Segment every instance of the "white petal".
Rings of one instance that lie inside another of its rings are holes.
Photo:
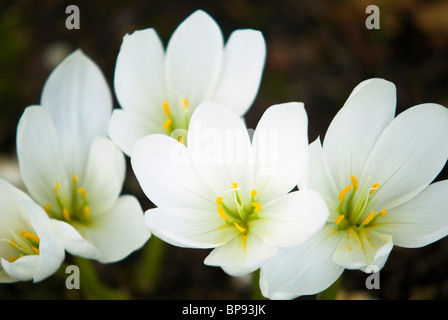
[[[93,259],[97,260],[101,259],[101,253],[89,240],[85,238],[85,234],[81,235],[73,226],[63,221],[52,219],[50,221],[52,229],[56,235],[61,241],[66,251],[73,255],[78,256],[89,259]]]
[[[20,119],[17,131],[17,151],[20,170],[23,181],[28,190],[34,199],[42,205],[52,202],[54,197],[53,188],[56,182],[62,183],[67,180],[63,165],[58,143],[58,138],[54,126],[48,113],[41,107],[32,106],[27,108]]]
[[[314,142],[309,145],[309,152],[310,162],[308,174],[308,188],[318,191],[324,199],[329,208],[337,207],[338,203],[338,194],[339,192],[330,171],[327,159],[321,145],[320,138],[317,138]],[[332,216],[330,218],[333,222],[336,216]],[[330,216],[334,211],[335,210],[330,210]]]
[[[158,122],[151,121],[151,118],[142,118],[133,113],[126,110],[117,109],[113,111],[109,124],[109,131],[108,133],[112,141],[126,154],[130,157],[131,153],[132,145],[138,140],[149,134],[160,133],[165,133],[163,126],[163,121]]]
[[[254,186],[257,190],[260,198],[264,201],[268,201],[276,198],[288,192],[303,181],[308,167],[308,121],[306,112],[302,103],[291,102],[272,106],[265,111],[258,124],[255,130],[252,143],[255,157],[256,169]]]
[[[245,241],[241,236],[236,237],[224,245],[216,248],[207,256],[204,262],[206,265],[215,266],[219,266],[227,273],[232,276],[241,276],[254,271],[260,267],[263,263],[276,254],[278,247],[270,245],[254,234],[250,234]]]
[[[332,283],[336,281],[345,269],[332,261],[332,256],[339,242],[341,234],[335,231],[334,224],[329,224],[301,245],[290,248],[283,248],[279,250],[278,254],[261,267],[260,278],[260,287],[263,295],[270,299],[293,299],[299,296],[315,294],[327,289]]]
[[[154,29],[150,28],[136,31],[130,35],[125,35],[118,55],[115,70],[114,83],[115,90],[119,104],[122,108],[135,114],[140,117],[155,121],[157,118],[162,124],[164,119],[162,104],[165,99],[164,76],[164,63],[165,61],[163,45],[159,37]]]
[[[436,241],[444,237],[448,234],[448,208],[447,204],[448,194],[448,181],[444,180],[430,185],[415,197],[399,206],[387,212],[387,215],[376,222],[377,228],[383,232],[392,235],[394,244],[399,246],[411,248],[421,247]]]
[[[216,208],[214,211],[185,208],[163,207],[148,210],[145,214],[146,224],[153,234],[166,242],[179,247],[198,248],[213,248],[224,244],[238,235],[237,229],[232,226],[226,226],[225,222],[220,218]]]
[[[217,103],[213,102],[203,102],[195,111],[191,119],[188,134],[188,149],[190,156],[198,171],[206,183],[212,188],[216,195],[222,196],[225,191],[230,189],[232,183],[236,182],[241,188],[249,193],[252,187],[253,159],[249,136],[246,128],[241,118],[228,108]]]
[[[16,280],[23,281],[28,281],[32,280],[34,276],[34,272],[39,259],[39,255],[27,255],[13,262],[9,262],[2,258],[1,260],[1,264],[5,272],[12,278]]]
[[[106,136],[108,123],[112,109],[112,97],[106,79],[97,65],[80,50],[77,50],[60,63],[50,75],[43,88],[41,104],[49,113],[55,125],[65,165],[70,170],[72,174],[82,172],[88,150],[93,139],[98,136]]]
[[[166,68],[167,90],[170,92],[175,92],[181,97],[186,97],[189,101],[190,106],[194,108],[202,101],[209,97],[217,82],[221,68],[223,52],[223,37],[220,28],[212,18],[203,11],[197,10],[180,24],[171,37],[167,46],[166,57]]]
[[[448,157],[448,109],[442,106],[434,104],[423,104],[411,108],[402,113],[387,127],[375,146],[368,160],[363,177],[372,177],[372,183],[379,183],[380,187],[368,204],[373,210],[390,209],[410,199],[423,190],[438,174],[444,166]]]
[[[126,169],[124,156],[120,150],[109,140],[98,136],[93,142],[91,146],[85,176],[81,178],[80,185],[86,190],[88,197],[88,205],[93,215],[104,212],[110,209],[112,205],[116,202],[121,191],[124,182]]]
[[[338,191],[345,187],[350,183],[350,175],[353,174],[358,178],[373,147],[378,138],[384,129],[394,117],[396,101],[396,90],[394,84],[385,80],[379,79],[370,79],[361,83],[355,88],[343,107],[337,114],[332,121],[325,136],[323,148],[327,159],[332,159],[329,162],[330,169],[337,185]]]
[[[217,89],[212,99],[229,107],[239,115],[245,114],[253,102],[257,94],[260,85],[266,57],[266,45],[262,33],[255,30],[245,29],[247,30],[235,30],[230,36],[224,50],[224,54],[223,67]]]
[[[148,198],[155,204],[160,207],[169,206],[195,208],[201,209],[208,208],[216,209],[215,200],[216,196],[205,183],[200,176],[191,162],[186,148],[180,143],[170,137],[164,135],[154,134],[141,139],[133,145],[131,162],[132,168],[140,185]]]
[[[258,214],[259,218],[251,222],[249,226],[249,231],[255,233],[266,242],[281,247],[290,247],[295,246],[305,241],[316,232],[322,228],[328,216],[328,210],[326,205],[321,196],[316,192],[312,190],[302,190],[287,194],[280,198],[262,206],[261,210]]]
[[[333,261],[343,267],[350,269],[360,269],[364,270],[368,265],[373,265],[380,269],[384,266],[389,254],[393,247],[392,236],[377,231],[370,228],[366,228],[362,231],[358,233],[350,227],[344,233],[333,256]]]
[[[40,239],[39,246],[39,259],[36,265],[33,277],[33,282],[39,282],[54,274],[60,267],[65,257],[65,253],[64,248],[60,240],[53,232],[49,226],[45,231],[38,234]]]
[[[143,212],[140,205],[135,197],[125,195],[120,197],[116,202],[111,209],[96,219],[93,220],[91,225],[84,225],[78,226],[79,233],[86,235],[85,237],[102,255],[97,259],[102,263],[106,263],[115,262],[123,259],[136,250],[140,249],[150,237],[150,233],[145,225]]]

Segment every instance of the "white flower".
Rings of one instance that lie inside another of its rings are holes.
[[[241,117],[252,104],[258,91],[265,62],[266,48],[264,38],[259,31],[248,29],[237,30],[232,32],[224,48],[222,32],[216,22],[205,11],[197,10],[178,26],[169,41],[165,52],[162,42],[153,28],[135,31],[133,34],[125,36],[117,59],[114,80],[116,96],[122,109],[114,110],[109,129],[110,138],[129,156],[133,143],[140,138],[152,133],[164,133],[177,139],[180,135],[185,138],[191,116],[195,108],[205,100],[217,101],[233,109]]]
[[[359,269],[365,271],[371,264],[380,270],[384,265],[394,245],[411,248],[427,245],[445,236],[448,231],[448,180],[430,184],[444,167],[448,156],[448,111],[445,107],[434,104],[422,104],[408,109],[395,117],[396,93],[394,84],[381,79],[371,79],[363,82],[356,87],[344,106],[335,117],[326,134],[323,147],[318,139],[310,145],[309,188],[318,191],[324,198],[330,210],[330,215],[325,227],[308,241],[300,246],[282,251],[262,268],[260,285],[265,296],[274,299],[290,299],[301,295],[314,294],[326,289],[340,276],[344,269]]]
[[[58,270],[65,257],[64,249],[60,241],[51,229],[50,220],[43,209],[36,204],[24,193],[4,180],[0,179],[0,204],[1,208],[0,213],[1,220],[0,229],[0,256],[1,260],[0,275],[0,283],[8,283],[18,281],[26,281],[33,280],[35,283],[41,281],[48,277]]]
[[[53,228],[63,242],[65,249],[72,254],[105,262],[113,262],[122,259],[145,243],[150,235],[144,224],[143,212],[137,200],[133,197],[125,195],[119,197],[125,177],[125,162],[123,153],[109,140],[105,138],[112,107],[111,96],[106,82],[100,70],[91,60],[78,50],[71,54],[52,72],[44,86],[40,106],[31,106],[26,109],[19,122],[17,133],[17,150],[20,169],[24,183],[34,200],[43,207],[50,217]]]
[[[306,239],[323,225],[328,215],[328,211],[322,198],[315,191],[303,190],[288,193],[305,177],[308,161],[307,116],[301,103],[290,103],[273,106],[266,111],[255,130],[252,144],[242,118],[229,109],[215,102],[204,102],[196,110],[192,117],[188,134],[188,148],[171,137],[159,134],[150,135],[136,142],[132,150],[131,163],[136,176],[146,195],[158,208],[148,210],[145,214],[147,225],[154,234],[170,244],[191,248],[214,248],[205,260],[205,265],[218,266],[231,275],[242,275],[255,270],[265,261],[276,253],[278,247],[286,247],[298,244]]]

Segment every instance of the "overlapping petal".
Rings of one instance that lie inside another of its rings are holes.
[[[358,176],[361,174],[368,157],[379,136],[394,117],[395,113],[396,99],[396,90],[394,84],[382,79],[370,79],[364,81],[357,86],[344,105],[333,119],[326,133],[323,145],[323,148],[327,159],[331,159],[328,164],[338,188],[340,190],[349,184],[349,178],[351,174]]]
[[[337,280],[342,273],[344,268],[333,262],[332,257],[340,239],[343,234],[336,232],[331,225],[326,225],[321,232],[316,233],[301,245],[295,247],[279,249],[278,254],[261,267],[260,278],[260,288],[264,296],[270,299],[292,299],[298,296],[316,294],[328,288],[333,282]]]

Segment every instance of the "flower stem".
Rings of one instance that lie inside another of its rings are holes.
[[[262,295],[259,284],[260,274],[260,269],[257,269],[257,270],[253,272],[252,285],[252,299],[255,300],[266,300],[266,298]]]
[[[165,254],[165,243],[157,237],[152,236],[142,250],[142,256],[141,260],[138,265],[138,268],[135,273],[134,284],[141,290],[147,293],[151,292],[151,293],[155,292],[159,282],[160,278],[160,271],[162,267]]]
[[[75,264],[79,267],[80,281],[80,288],[87,299],[96,300],[125,300],[130,298],[128,293],[124,291],[117,289],[113,289],[103,285],[97,275],[97,273],[91,260],[86,259],[78,257],[74,257]]]
[[[341,274],[339,278],[328,288],[320,293],[317,297],[318,300],[335,300],[337,299],[337,295],[339,291],[342,280],[343,274]]]

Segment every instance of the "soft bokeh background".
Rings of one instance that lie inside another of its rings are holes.
[[[123,36],[138,29],[154,26],[165,44],[178,24],[196,9],[203,9],[216,19],[227,39],[232,29],[253,28],[263,31],[267,44],[267,62],[259,94],[246,119],[249,127],[254,128],[265,109],[272,104],[291,101],[304,101],[309,117],[309,141],[324,135],[329,123],[356,85],[363,80],[373,77],[384,78],[396,83],[398,95],[397,113],[424,101],[448,105],[448,2],[441,0],[425,1],[421,0],[367,1],[360,0],[330,1],[254,1],[238,0],[216,1],[152,1],[148,0],[122,1],[0,0],[0,176],[20,186],[15,155],[15,132],[18,119],[26,106],[39,103],[42,87],[51,70],[69,53],[79,47],[99,65],[112,87],[115,62]],[[163,270],[157,277],[158,287],[145,286],[142,280],[146,270],[142,267],[148,248],[134,253],[127,259],[111,265],[92,264],[104,285],[114,289],[124,290],[134,299],[250,299],[250,278],[231,278],[219,269],[202,265],[208,250],[181,249],[166,244],[163,259]],[[366,274],[358,271],[347,272],[344,276],[340,298],[353,299],[448,299],[448,238],[443,240],[420,249],[394,248],[386,265],[380,273],[380,290],[367,290],[365,286]],[[62,269],[62,277],[56,275],[39,284],[25,283],[0,285],[0,299],[80,299],[89,297],[85,291],[65,289],[65,276]],[[66,6],[74,4],[80,8],[81,30],[69,30],[65,28]],[[376,4],[380,10],[380,30],[368,30],[365,26],[366,6]],[[123,192],[137,194],[145,210],[152,206],[144,197],[130,169]],[[447,179],[446,167],[437,179]]]

